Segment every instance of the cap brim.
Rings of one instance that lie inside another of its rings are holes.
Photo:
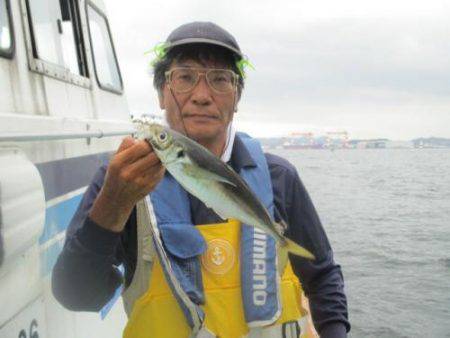
[[[169,50],[174,47],[182,45],[194,44],[197,43],[210,44],[220,46],[225,48],[231,51],[235,54],[239,56],[241,59],[244,58],[243,54],[237,49],[229,45],[216,40],[201,38],[188,38],[184,39],[178,40],[174,42],[169,42],[166,48]]]

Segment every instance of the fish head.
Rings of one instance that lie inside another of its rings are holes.
[[[166,127],[155,123],[150,123],[143,126],[142,125],[139,129],[140,138],[144,139],[152,145],[154,151],[161,161],[162,163],[167,164],[176,161],[180,158],[180,154],[184,154],[183,147],[176,142],[176,139],[173,131]]]
[[[171,134],[168,129],[161,125],[153,123],[146,125],[144,129],[144,133],[143,137],[150,143],[155,151],[159,150],[160,151],[164,151],[170,147],[173,143],[173,138]]]

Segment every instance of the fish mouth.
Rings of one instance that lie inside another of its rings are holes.
[[[158,150],[162,150],[162,149],[159,144],[155,141],[155,137],[153,136],[151,136],[145,139],[145,141],[154,149]]]

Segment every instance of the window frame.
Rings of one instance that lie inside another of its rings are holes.
[[[74,32],[77,31],[74,38],[75,42],[75,49],[77,52],[78,63],[82,62],[82,69],[85,71],[86,75],[75,74],[68,69],[58,64],[40,59],[36,49],[36,44],[37,42],[34,37],[34,32],[32,20],[32,13],[30,9],[29,2],[34,0],[20,0],[22,10],[24,27],[25,43],[27,51],[27,56],[30,70],[39,74],[57,79],[71,84],[90,89],[93,88],[89,76],[89,72],[87,64],[87,54],[86,47],[83,36],[83,26],[79,9],[79,1],[75,1],[75,13]]]
[[[91,1],[87,0],[85,4],[86,21],[88,29],[91,53],[93,64],[95,76],[98,85],[100,89],[116,94],[121,95],[124,93],[124,88],[123,81],[119,64],[117,57],[108,19],[102,10]],[[112,49],[113,54],[117,69],[120,82],[120,90],[109,86],[106,86],[100,82],[98,75],[93,45],[93,42],[91,34],[91,30],[88,11],[89,7],[102,17],[105,21]]]
[[[11,11],[10,0],[5,0],[6,9],[8,20],[9,29],[11,42],[11,45],[9,49],[4,49],[0,48],[0,57],[3,57],[9,59],[13,59],[13,58],[15,54],[15,39],[14,30]]]
[[[82,19],[80,13],[80,2],[77,0],[73,2],[74,17],[75,23],[75,27],[77,30],[77,35],[75,35],[75,41],[76,45],[75,47],[77,51],[81,57],[78,61],[79,67],[81,68],[80,71],[84,71],[85,77],[89,78],[90,76],[88,64],[87,59],[87,52],[85,40],[83,32],[83,26]]]

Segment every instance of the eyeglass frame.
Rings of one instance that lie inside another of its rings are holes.
[[[194,88],[198,85],[201,76],[205,76],[205,80],[208,85],[215,93],[222,94],[227,94],[231,93],[237,89],[239,79],[239,75],[234,72],[234,71],[230,69],[212,68],[185,67],[175,67],[170,70],[164,71],[166,82],[169,86],[171,88],[175,90],[171,85],[172,81],[172,75],[174,71],[182,69],[195,70],[198,72],[198,77],[195,83],[190,90],[182,91],[176,91],[177,93],[184,94],[188,93],[194,90]],[[231,73],[234,82],[233,85],[233,89],[229,91],[223,92],[219,91],[212,86],[209,82],[207,75],[209,71],[225,71]],[[201,73],[200,70],[204,70]]]

